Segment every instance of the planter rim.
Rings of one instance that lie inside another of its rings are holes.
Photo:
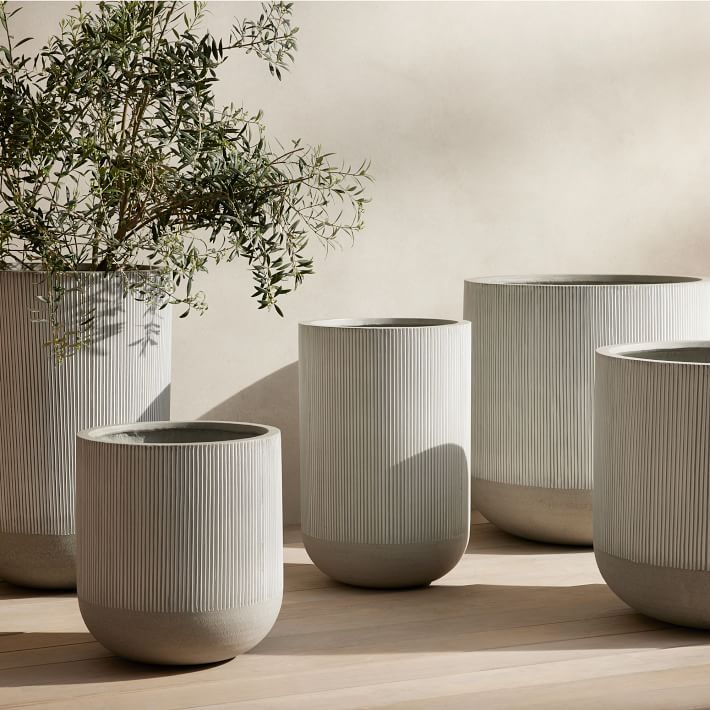
[[[699,276],[654,274],[525,274],[521,275],[510,275],[475,277],[465,279],[466,283],[496,286],[542,287],[555,288],[595,288],[615,286],[654,286],[692,284],[709,281],[709,277]]]
[[[702,340],[700,341],[661,341],[614,345],[601,347],[596,350],[598,356],[621,360],[630,360],[640,362],[647,362],[666,365],[710,367],[710,340]],[[661,353],[666,353],[690,351],[696,351],[701,350],[707,352],[708,357],[707,361],[695,359],[681,359],[670,357],[660,357]]]
[[[446,327],[468,325],[470,321],[449,319],[406,317],[373,317],[371,318],[339,318],[305,321],[298,323],[303,327],[326,328],[349,330],[381,331],[386,330],[401,330],[408,329],[415,330]]]
[[[78,274],[103,276],[138,273],[160,273],[159,269],[147,265],[145,266],[135,266],[129,269],[98,270],[94,270],[88,267],[70,270],[51,271],[46,269],[13,268],[9,269],[0,269],[0,274],[26,275],[43,276],[52,273],[56,275],[73,275]]]
[[[257,423],[210,420],[191,420],[189,421],[156,421],[98,427],[86,429],[77,432],[77,439],[113,446],[146,447],[164,447],[217,446],[231,445],[235,443],[270,438],[280,434],[276,427]],[[179,442],[174,441],[156,442],[147,442],[135,440],[122,440],[113,437],[124,435],[168,431],[188,431],[190,430],[211,430],[235,433],[235,437],[216,440],[199,440]]]

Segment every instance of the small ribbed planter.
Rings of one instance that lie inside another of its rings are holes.
[[[474,507],[497,526],[515,535],[546,542],[587,545],[592,543],[592,440],[594,353],[597,347],[618,343],[710,337],[710,281],[686,276],[550,276],[481,278],[466,280],[464,314],[473,324],[472,500]]]
[[[594,445],[594,549],[599,569],[612,591],[640,612],[675,624],[710,628],[710,402],[710,341],[677,343],[660,343],[602,348],[597,352]]]
[[[51,347],[44,344],[52,339],[48,324],[42,321],[42,304],[37,297],[47,293],[46,273],[23,271],[0,271],[0,400],[4,407],[0,428],[0,578],[19,585],[48,588],[72,588],[76,585],[75,564],[74,501],[75,435],[82,428],[131,421],[169,419],[170,398],[171,309],[160,310],[125,293],[124,280],[134,278],[131,273],[107,275],[84,272],[67,273],[58,278],[67,291],[61,299],[59,313],[62,323],[70,329],[83,319],[88,306],[96,308],[91,344],[57,365]]]
[[[252,424],[221,422],[165,422],[87,430],[77,436],[77,585],[80,608],[86,625],[99,642],[117,654],[133,660],[159,664],[191,664],[217,662],[247,651],[263,639],[275,622],[281,605],[283,588],[280,435],[278,429]]]
[[[353,585],[373,587],[404,587],[428,584],[452,569],[462,556],[468,542],[470,511],[469,458],[470,436],[470,323],[420,319],[319,320],[299,325],[300,420],[301,428],[301,510],[304,544],[315,565],[332,578]]]

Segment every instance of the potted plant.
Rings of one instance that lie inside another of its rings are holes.
[[[0,577],[21,583],[52,587],[74,585],[73,539],[74,435],[80,428],[169,417],[170,305],[183,305],[181,316],[206,308],[205,295],[193,287],[196,275],[221,262],[243,259],[254,276],[257,305],[281,313],[277,300],[313,271],[307,248],[312,237],[328,243],[361,229],[368,166],[334,165],[332,155],[294,140],[287,148],[271,148],[261,116],[236,106],[217,107],[213,92],[217,69],[237,50],[257,55],[277,80],[293,59],[297,29],[291,25],[291,4],[266,4],[257,20],[236,20],[228,34],[220,39],[201,29],[205,4],[102,2],[88,10],[79,5],[62,21],[59,31],[33,57],[23,54],[27,40],[12,37],[12,13],[0,6],[0,244],[0,400],[13,403],[0,429],[4,457],[0,470]]]

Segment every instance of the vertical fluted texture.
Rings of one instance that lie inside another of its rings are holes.
[[[655,362],[598,354],[595,406],[594,460],[594,549],[635,562],[681,569],[710,571],[710,364]]]
[[[67,324],[77,323],[88,305],[96,308],[92,345],[56,365],[50,347],[44,344],[51,339],[47,323],[36,321],[41,302],[36,298],[46,292],[45,274],[0,271],[0,400],[5,408],[0,423],[0,532],[61,535],[74,533],[74,489],[75,433],[82,428],[123,422],[169,419],[169,400],[171,327],[170,308],[160,311],[125,294],[121,277],[83,273],[63,276],[65,286],[83,289],[64,294],[60,313]]]
[[[171,445],[136,445],[77,440],[77,588],[80,599],[106,607],[152,612],[198,612],[231,609],[278,597],[282,594],[282,535],[280,434],[276,432],[257,438],[215,444]]]
[[[562,489],[590,489],[592,485],[592,431],[594,371],[594,352],[598,346],[619,343],[710,337],[710,282],[702,280],[670,283],[656,283],[563,285],[510,282],[481,279],[465,281],[464,317],[472,321],[473,335],[472,379],[473,383],[472,450],[472,477],[499,483]]]
[[[302,324],[299,330],[302,526],[306,535],[332,541],[358,543],[404,543],[433,542],[467,534],[469,521],[470,387],[470,324],[464,322],[416,327],[345,327]]]

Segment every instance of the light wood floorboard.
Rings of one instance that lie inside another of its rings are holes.
[[[96,643],[83,625],[74,594],[47,594],[0,584],[0,707],[153,709],[202,708],[301,708],[331,710],[350,708],[600,708],[710,708],[710,633],[669,626],[634,613],[603,584],[590,550],[547,546],[515,539],[476,518],[467,555],[454,571],[427,589],[381,592],[351,588],[331,582],[314,567],[303,550],[297,528],[285,530],[285,596],[282,612],[271,634],[252,652],[229,662],[204,668],[166,669],[143,666],[120,660]]]

